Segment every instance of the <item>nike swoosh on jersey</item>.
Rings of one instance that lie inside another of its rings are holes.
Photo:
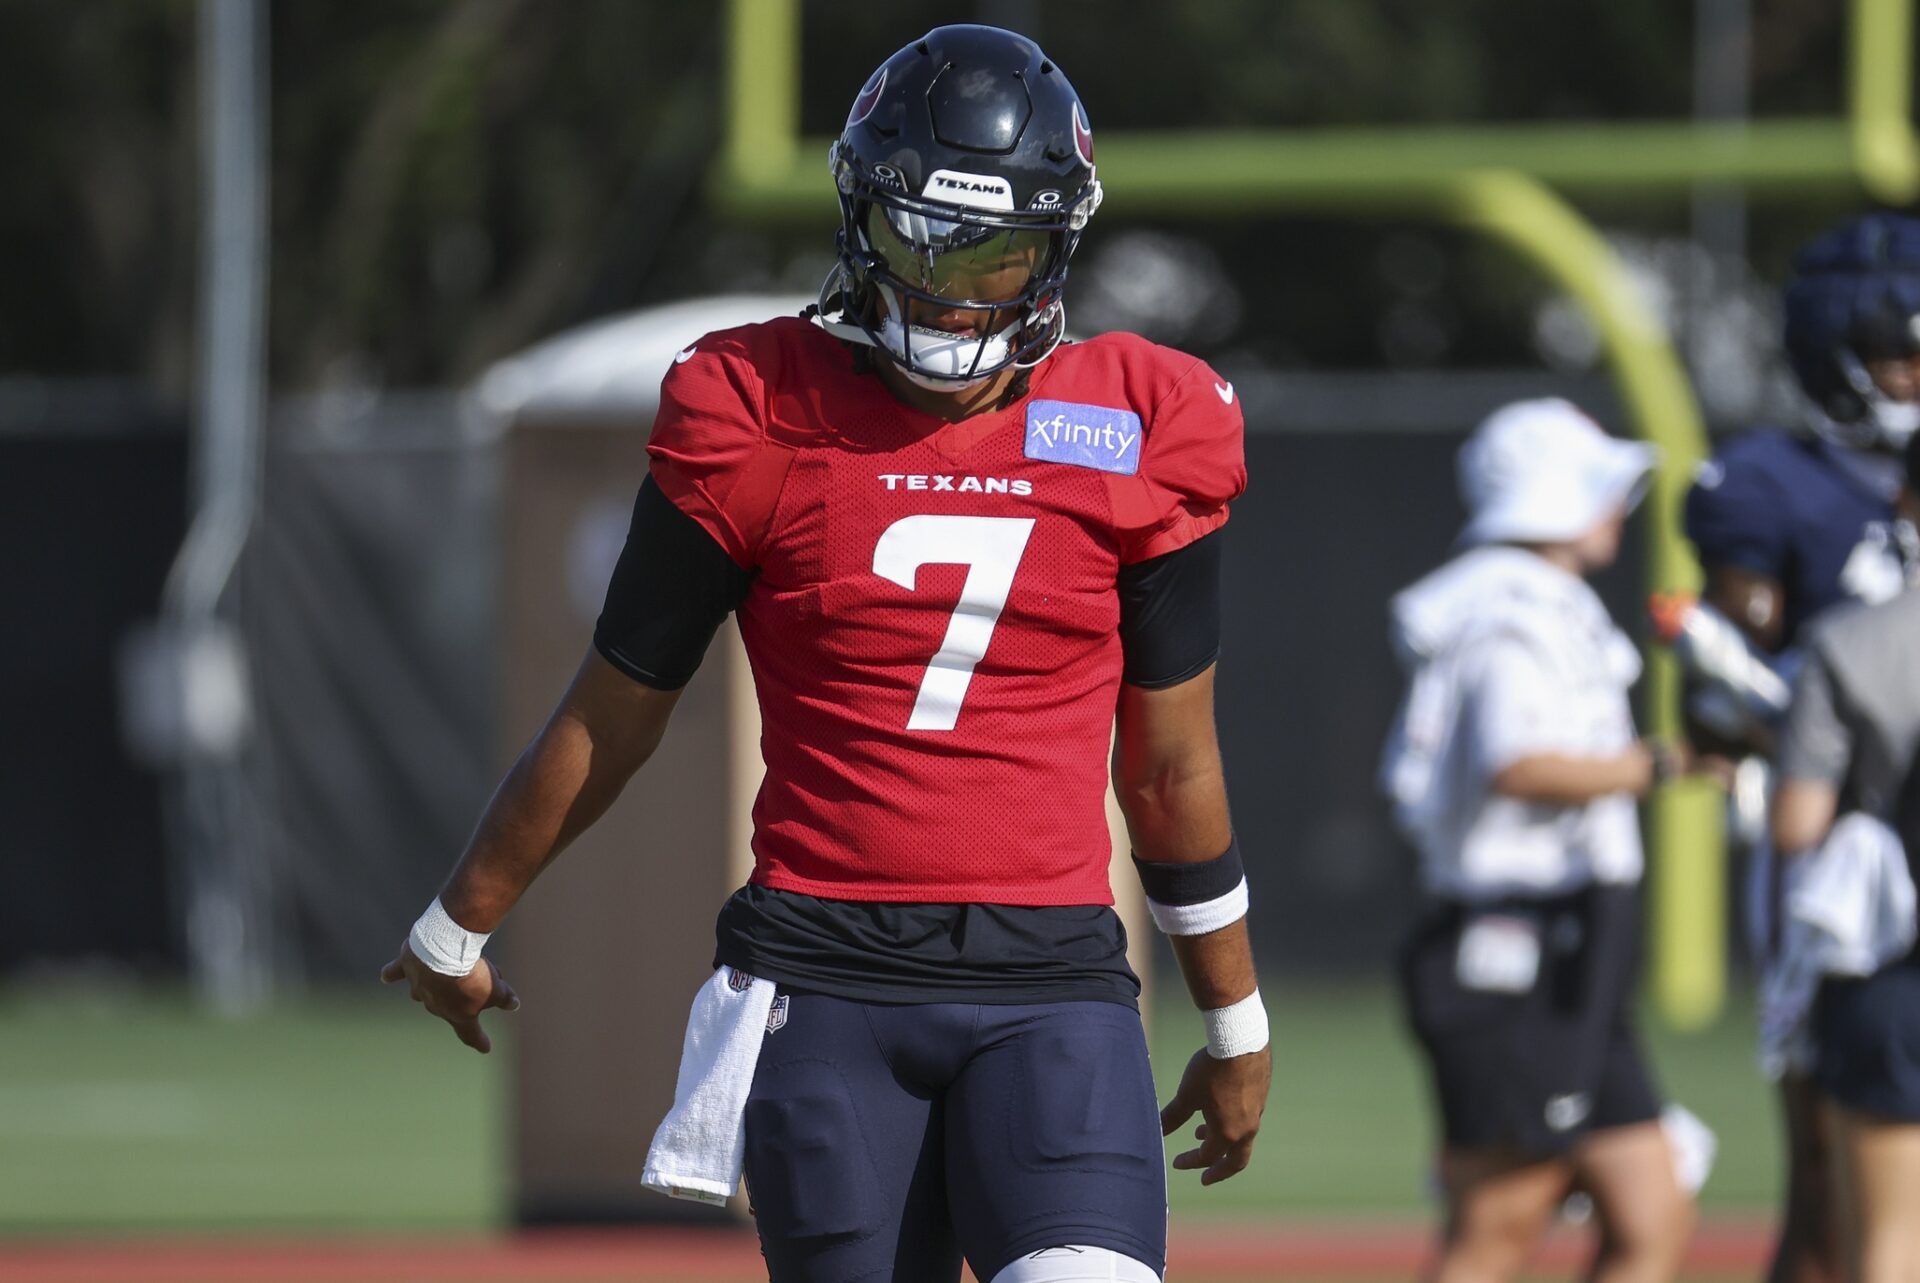
[[[696,349],[693,345],[676,353],[674,359],[676,364],[684,363],[695,355]]]
[[[1231,404],[1234,396],[1232,383],[1228,382],[1224,384],[1215,383],[1214,388],[1224,404]]]

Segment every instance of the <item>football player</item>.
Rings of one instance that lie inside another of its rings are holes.
[[[1810,1006],[1814,1077],[1823,1098],[1823,1119],[1833,1156],[1847,1275],[1867,1283],[1890,1283],[1920,1275],[1920,1202],[1913,1195],[1920,1172],[1920,950],[1914,950],[1913,872],[1920,864],[1920,637],[1920,588],[1877,607],[1834,613],[1809,630],[1804,663],[1776,754],[1781,782],[1771,819],[1775,846],[1785,860],[1814,865],[1798,879],[1788,952],[1800,955]],[[1920,523],[1920,436],[1909,439],[1903,525]]]
[[[688,345],[665,375],[646,479],[592,644],[559,707],[500,787],[467,851],[387,972],[482,1051],[481,1011],[518,1002],[479,949],[539,870],[597,817],[660,742],[676,699],[725,615],[735,613],[758,687],[766,774],[754,808],[753,877],[720,911],[715,976],[695,1005],[674,1112],[656,1139],[648,1180],[683,1193],[725,1196],[743,1164],[774,1283],[958,1280],[963,1256],[987,1283],[1161,1279],[1167,1202],[1162,1138],[1199,1114],[1198,1143],[1172,1161],[1210,1185],[1246,1167],[1271,1071],[1212,711],[1222,528],[1246,478],[1236,389],[1201,361],[1125,334],[1066,344],[1062,289],[1071,255],[1101,198],[1088,115],[1060,68],[1024,37],[984,26],[944,26],[899,50],[862,87],[829,159],[842,213],[838,262],[811,313],[708,335]],[[1122,925],[1111,907],[1104,802],[1111,769],[1146,892],[1210,1031],[1166,1109],[1157,1109]]]
[[[1785,297],[1787,353],[1809,404],[1809,431],[1751,431],[1728,442],[1700,471],[1687,500],[1685,521],[1707,575],[1706,599],[1768,656],[1788,657],[1809,620],[1840,601],[1886,601],[1902,590],[1904,549],[1893,507],[1900,488],[1900,451],[1920,421],[1920,219],[1874,213],[1848,221],[1814,240],[1797,257]],[[1787,1204],[1770,1276],[1777,1283],[1822,1283],[1840,1277],[1827,1195],[1827,1153],[1805,1065],[1782,1068],[1781,1095],[1789,1149]],[[1749,926],[1762,959],[1771,954],[1779,893],[1776,865],[1762,848],[1750,863]],[[1730,726],[1725,716],[1696,716],[1697,738],[1763,755],[1771,746],[1773,725]],[[1725,699],[1697,705],[1696,714],[1734,705]],[[1713,701],[1711,687],[1695,698]]]

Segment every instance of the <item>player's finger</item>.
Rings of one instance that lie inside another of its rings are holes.
[[[405,973],[402,956],[397,956],[383,966],[379,976],[383,983],[392,983],[405,978]]]
[[[520,1004],[517,995],[506,981],[498,968],[490,962],[493,988],[485,1005],[507,1011],[517,1010]]]
[[[1194,1129],[1194,1137],[1198,1140],[1205,1141],[1209,1133],[1209,1129],[1207,1124],[1203,1122]]]
[[[1196,1113],[1195,1106],[1185,1100],[1183,1095],[1177,1093],[1162,1110],[1160,1114],[1163,1136],[1171,1135]]]
[[[1207,1186],[1226,1180],[1242,1171],[1249,1165],[1251,1154],[1251,1141],[1231,1147],[1227,1154],[1213,1164],[1202,1174],[1201,1185]]]
[[[1219,1141],[1209,1141],[1176,1157],[1171,1165],[1178,1170],[1193,1170],[1209,1168],[1220,1160],[1226,1152],[1227,1147]]]
[[[450,1020],[449,1023],[460,1041],[482,1054],[488,1054],[491,1049],[491,1042],[476,1016],[461,1020]]]

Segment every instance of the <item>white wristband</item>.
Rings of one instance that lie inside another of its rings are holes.
[[[451,976],[466,976],[477,966],[490,933],[471,932],[465,929],[446,912],[437,896],[411,929],[408,941],[411,951],[434,972]]]
[[[1269,1041],[1269,1021],[1257,989],[1247,997],[1226,1007],[1202,1012],[1207,1034],[1207,1051],[1214,1059],[1226,1059],[1257,1052],[1265,1048]]]

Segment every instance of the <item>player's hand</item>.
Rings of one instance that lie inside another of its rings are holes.
[[[1712,782],[1725,791],[1731,792],[1735,786],[1738,767],[1735,760],[1723,754],[1700,750],[1688,745],[1683,765],[1685,773],[1690,778],[1703,778]]]
[[[1198,1112],[1204,1121],[1193,1132],[1200,1145],[1173,1158],[1174,1170],[1202,1170],[1201,1185],[1210,1185],[1238,1173],[1248,1165],[1265,1106],[1272,1073],[1270,1048],[1228,1059],[1215,1059],[1203,1047],[1190,1059],[1174,1097],[1161,1112],[1163,1135],[1171,1135]]]
[[[460,1041],[484,1055],[491,1051],[491,1040],[480,1024],[480,1013],[492,1007],[509,1012],[519,1009],[519,999],[490,960],[484,959],[466,976],[448,976],[426,966],[403,941],[399,954],[382,969],[381,980],[387,984],[406,979],[412,999],[422,1004],[430,1014],[447,1021]]]
[[[1729,790],[1733,787],[1736,763],[1725,755],[1701,749],[1685,739],[1671,742],[1661,741],[1647,741],[1659,746],[1654,750],[1665,757],[1670,778],[1694,779],[1703,778],[1716,784],[1724,790]]]

